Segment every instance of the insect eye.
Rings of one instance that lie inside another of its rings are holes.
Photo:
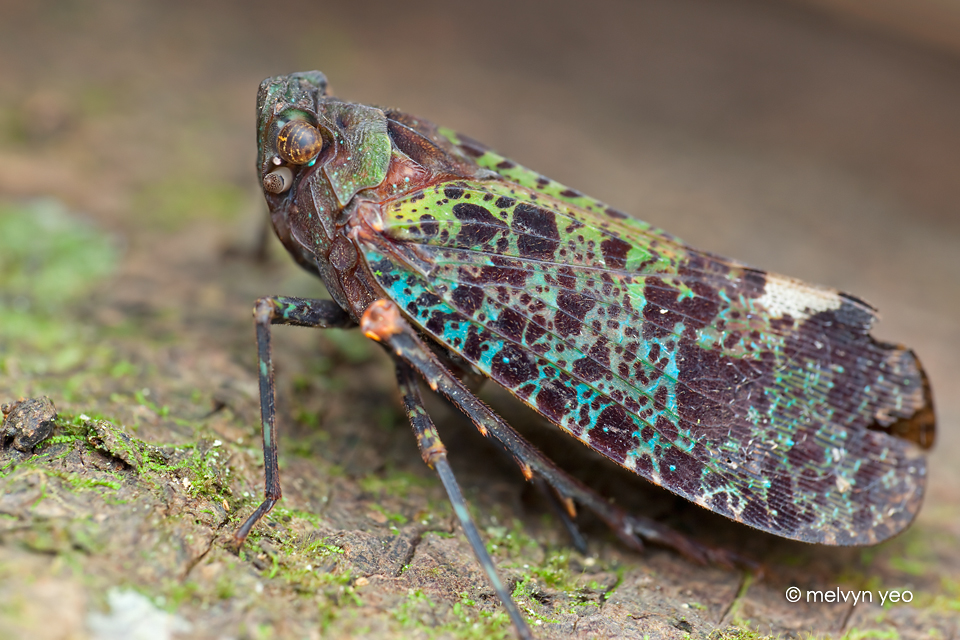
[[[284,166],[276,169],[265,175],[262,182],[264,190],[270,193],[277,194],[283,193],[289,189],[293,182],[293,174],[289,167]]]
[[[302,120],[292,120],[283,126],[277,136],[276,146],[278,155],[290,164],[299,165],[307,164],[319,154],[323,147],[323,139],[318,129],[309,123]]]

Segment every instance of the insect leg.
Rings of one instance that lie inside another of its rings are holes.
[[[277,458],[277,435],[275,425],[275,385],[273,369],[270,324],[281,324],[322,328],[348,328],[356,325],[349,315],[332,300],[294,298],[290,297],[265,297],[257,301],[254,310],[258,348],[259,379],[265,482],[265,500],[234,534],[235,547],[239,549],[256,523],[270,511],[282,495]]]
[[[573,503],[560,495],[558,490],[541,478],[535,477],[532,481],[547,499],[556,516],[560,520],[567,532],[575,549],[584,555],[588,553],[587,543],[583,535],[573,520],[575,513],[571,514],[569,508]]]
[[[415,434],[424,461],[427,465],[436,470],[446,491],[463,530],[479,563],[504,606],[520,637],[532,640],[533,636],[519,610],[497,574],[491,558],[485,547],[469,512],[446,456],[446,450],[438,435],[434,425],[426,411],[419,390],[417,373],[407,364],[397,358],[397,377],[405,409]]]
[[[398,356],[420,373],[431,387],[446,397],[471,419],[483,436],[491,435],[503,444],[513,457],[528,480],[538,475],[555,489],[562,500],[575,500],[590,509],[608,524],[626,544],[638,550],[643,548],[642,539],[672,548],[693,560],[702,563],[710,561],[729,566],[740,564],[750,566],[750,562],[727,551],[709,548],[651,519],[628,514],[559,468],[519,434],[465,387],[449,370],[445,368],[401,315],[395,304],[384,299],[370,305],[361,317],[361,328],[367,337],[383,342]]]

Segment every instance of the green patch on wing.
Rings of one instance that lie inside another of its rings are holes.
[[[632,217],[600,201],[542,175],[472,141],[468,141],[455,131],[441,126],[437,132],[453,144],[463,148],[468,148],[472,159],[477,165],[495,172],[509,181],[594,214],[601,213],[619,221],[621,225],[638,231],[654,233],[662,237],[672,238],[671,235],[643,221]]]

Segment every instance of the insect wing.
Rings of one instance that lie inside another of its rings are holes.
[[[794,539],[832,544],[867,544],[887,538],[908,525],[920,507],[925,481],[925,461],[916,445],[882,431],[931,410],[923,373],[912,351],[874,341],[867,332],[874,319],[873,309],[856,299],[699,252],[641,222],[595,212],[601,204],[527,172],[525,181],[457,181],[441,184],[367,210],[365,232],[356,235],[375,278],[416,324],[567,432],[623,466],[703,506],[741,522]]]

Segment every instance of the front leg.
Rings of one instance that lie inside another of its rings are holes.
[[[282,496],[277,457],[278,441],[275,420],[275,384],[272,360],[271,333],[270,325],[279,324],[320,328],[349,328],[357,325],[335,301],[320,299],[307,299],[279,296],[262,298],[256,302],[254,310],[258,348],[258,362],[265,484],[264,501],[234,534],[234,545],[238,551],[256,523],[268,513]]]

